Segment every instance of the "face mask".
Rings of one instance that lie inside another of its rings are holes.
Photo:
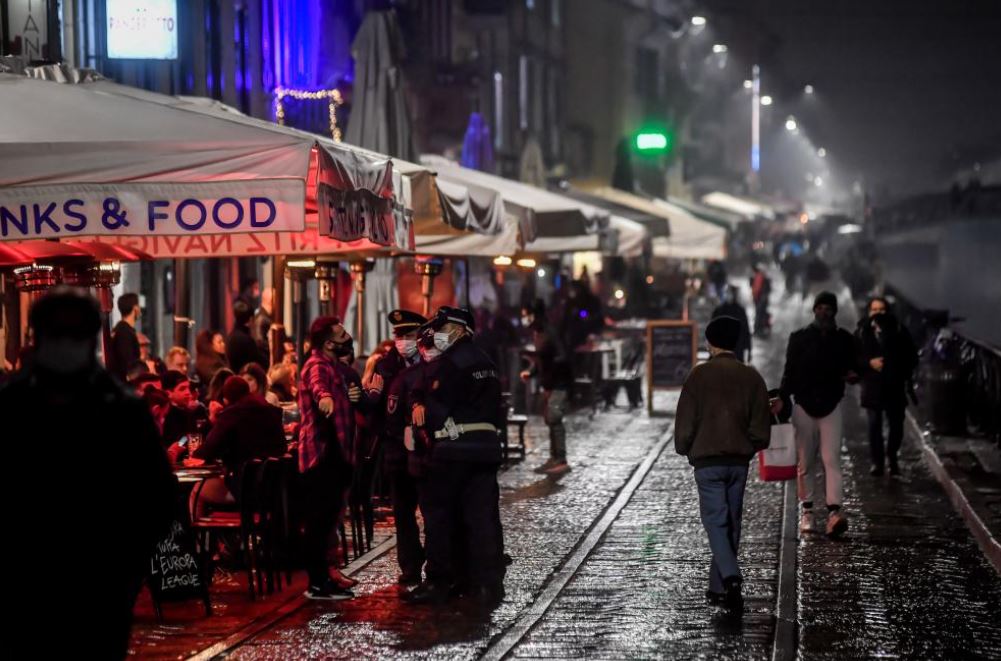
[[[439,351],[444,352],[452,345],[453,341],[450,333],[444,332],[434,332],[434,342],[435,346]]]
[[[334,343],[334,353],[339,357],[353,356],[354,354],[353,340],[349,340],[342,343]]]
[[[415,339],[397,338],[394,341],[395,346],[400,355],[406,358],[410,358],[414,356],[417,351],[417,342]]]
[[[92,362],[94,354],[89,342],[65,338],[49,339],[38,346],[35,359],[40,366],[52,372],[63,374],[71,374],[84,371]]]

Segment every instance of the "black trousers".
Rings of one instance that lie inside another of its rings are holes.
[[[871,457],[874,465],[883,467],[886,455],[891,462],[895,462],[902,443],[905,408],[903,405],[874,409],[867,409]],[[887,421],[889,429],[885,450],[884,448],[883,423],[884,415]]]
[[[387,466],[387,474],[390,484],[397,541],[397,553],[399,566],[403,574],[420,575],[425,559],[425,553],[421,541],[416,515],[418,504],[418,493],[416,480],[409,473],[405,464],[401,466]]]
[[[321,585],[329,576],[327,556],[331,533],[343,514],[347,492],[351,483],[351,466],[335,453],[329,453],[322,458],[318,464],[302,475],[304,501],[303,506],[304,530],[303,549],[304,561],[311,585]]]
[[[427,561],[426,573],[428,582],[446,584],[463,583],[473,586],[495,587],[502,584],[505,572],[503,536],[499,512],[499,487],[497,481],[498,465],[458,462],[435,462],[419,484],[421,512],[424,517]]]

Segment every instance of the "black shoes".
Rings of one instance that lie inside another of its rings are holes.
[[[706,598],[708,603],[713,606],[722,606],[725,604],[726,592],[717,592],[710,590],[706,590]]]
[[[408,604],[420,605],[425,604],[441,604],[446,602],[450,596],[450,590],[449,586],[425,581],[412,591],[401,596],[401,599]]]
[[[891,476],[899,476],[901,473],[899,465],[896,458],[891,458],[889,461],[889,472]]]
[[[420,571],[415,572],[404,572],[399,575],[397,583],[402,586],[416,586],[420,584],[422,579]]]
[[[743,598],[741,592],[742,583],[740,578],[731,577],[724,580],[724,605],[731,610],[739,610],[743,608]]]
[[[882,465],[875,465],[870,469],[870,474],[874,477],[880,477],[884,475],[884,470]]]
[[[310,585],[304,594],[307,599],[316,600],[328,600],[332,601],[345,600],[354,598],[355,594],[348,589],[340,587],[333,579],[328,578],[325,582],[319,585]]]

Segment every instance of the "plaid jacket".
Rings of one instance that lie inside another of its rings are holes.
[[[299,470],[304,473],[315,466],[330,448],[330,443],[337,443],[336,451],[345,459],[349,458],[353,440],[354,420],[345,382],[333,363],[318,352],[313,352],[302,368],[299,392],[299,406],[301,414],[301,422],[299,436]],[[334,402],[334,409],[329,419],[320,412],[318,404],[324,397],[331,397]]]

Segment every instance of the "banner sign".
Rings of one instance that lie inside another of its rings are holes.
[[[319,235],[314,225],[303,232],[264,232],[248,234],[225,234],[181,236],[126,236],[102,238],[98,240],[137,249],[155,258],[262,257],[277,255],[317,255],[342,253],[352,250],[368,250],[377,247],[367,241],[343,242]]]
[[[260,232],[301,231],[305,229],[305,182],[297,179],[265,179],[233,182],[186,183],[140,182],[100,184],[66,184],[0,188],[0,240],[20,240],[50,238],[75,238],[83,236],[184,236]]]
[[[173,60],[178,58],[178,28],[176,0],[106,0],[107,30],[106,34],[107,56],[112,59],[164,59]]]
[[[335,189],[321,181],[317,187],[317,202],[320,234],[345,243],[365,239],[374,244],[406,250],[413,250],[412,212],[394,204],[392,199],[378,197],[364,190],[343,191]]]

